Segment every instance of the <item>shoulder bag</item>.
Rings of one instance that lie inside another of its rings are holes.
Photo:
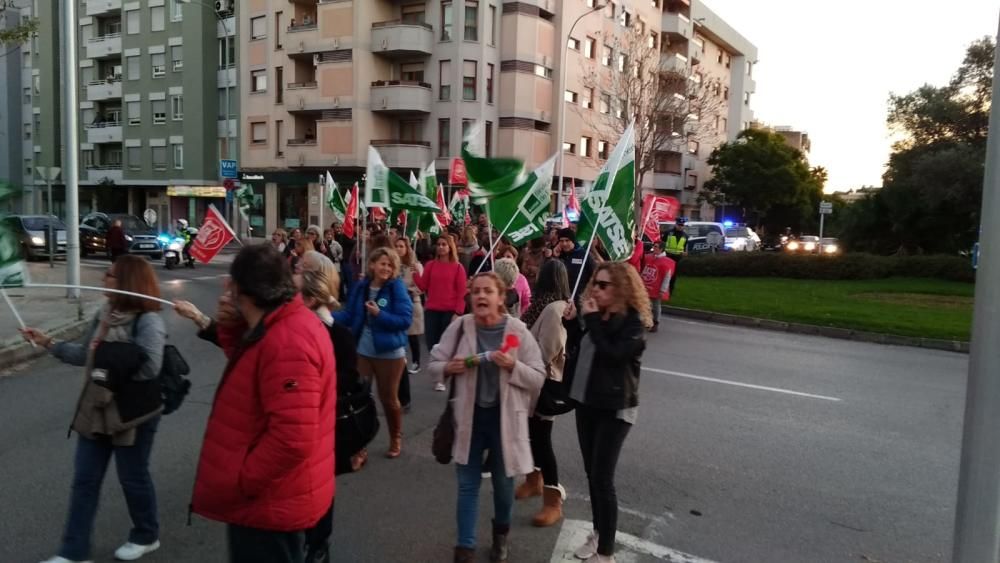
[[[453,375],[450,383],[448,399],[444,411],[441,415],[433,431],[432,448],[432,453],[436,461],[442,464],[451,464],[456,432],[453,410],[453,403],[455,392],[455,383]],[[454,357],[464,335],[464,319],[459,316],[460,327],[455,349],[451,355]]]

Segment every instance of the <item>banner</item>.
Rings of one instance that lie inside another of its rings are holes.
[[[218,253],[224,247],[235,238],[234,232],[221,214],[214,206],[210,204],[203,223],[198,232],[190,251],[192,257],[205,264],[209,263]]]
[[[376,149],[369,146],[366,186],[365,193],[365,205],[369,208],[391,208],[395,210],[405,209],[414,211],[429,212],[441,212],[433,200],[429,199],[409,184],[385,165]]]
[[[333,213],[337,221],[343,224],[347,215],[347,205],[339,189],[339,187],[333,179],[330,173],[326,171],[325,188],[327,196],[326,204]]]
[[[462,155],[467,172],[469,193],[473,204],[482,205],[489,201],[519,188],[528,179],[522,161],[510,158],[488,158],[477,156],[484,152],[483,143],[484,137],[481,126],[477,125],[470,130],[462,145]]]
[[[471,209],[471,204],[468,190],[461,189],[454,193],[452,197],[452,201],[449,207],[449,211],[453,221],[461,224],[468,225],[472,222],[470,213]]]
[[[595,234],[601,241],[612,261],[625,261],[632,255],[634,244],[635,221],[633,204],[635,191],[635,170],[634,123],[625,132],[599,174],[595,184],[582,203],[580,220],[577,233],[578,241],[582,244],[587,245]]]
[[[488,208],[490,219],[493,225],[502,229],[502,236],[508,237],[515,246],[542,235],[550,204],[551,187],[557,154],[553,157],[538,167],[518,189],[492,200]]]
[[[680,210],[680,203],[676,198],[667,196],[658,196],[651,194],[646,194],[643,198],[643,204],[641,212],[641,216],[643,219],[643,233],[653,242],[660,242],[660,234],[659,223],[662,222],[675,220]]]
[[[452,158],[449,173],[449,184],[458,185],[466,186],[468,183],[468,177],[464,161],[460,158],[454,157],[456,158]]]
[[[343,223],[343,232],[348,238],[355,239],[355,229],[358,216],[359,194],[359,187],[356,181],[352,188],[350,199],[345,212],[345,219]]]

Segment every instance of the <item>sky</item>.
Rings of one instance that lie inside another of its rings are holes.
[[[962,62],[967,46],[978,38],[997,35],[1000,0],[951,0],[943,3],[926,0],[871,0],[855,3],[809,0],[703,0],[705,4],[757,47],[759,63],[753,73],[758,88],[750,104],[756,119],[774,126],[786,125],[808,132],[812,147],[809,159],[812,166],[824,166],[829,171],[828,192],[852,189],[867,185],[880,186],[891,143],[886,121],[889,93],[905,94],[925,84],[945,85]]]

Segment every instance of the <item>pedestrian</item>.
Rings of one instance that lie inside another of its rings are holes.
[[[522,310],[519,293],[514,289],[514,285],[520,274],[516,263],[513,259],[507,258],[497,259],[493,270],[508,289],[506,290],[504,298],[504,304],[508,314],[515,318],[519,318]]]
[[[558,240],[557,247],[559,252],[558,257],[566,267],[571,289],[578,286],[580,288],[586,287],[592,275],[595,265],[594,256],[588,256],[586,248],[579,245],[576,240],[576,234],[572,229],[564,228],[557,231]],[[575,305],[579,305],[581,292],[578,292],[574,300]]]
[[[480,485],[484,468],[492,474],[494,508],[491,561],[502,562],[508,560],[508,539],[514,504],[514,476],[528,474],[534,468],[528,436],[527,416],[544,383],[545,373],[540,351],[534,338],[522,322],[505,314],[503,303],[506,287],[495,273],[481,273],[473,278],[471,286],[473,313],[459,317],[446,330],[439,344],[431,352],[430,369],[452,379],[455,434],[453,457],[456,464],[458,498],[456,511],[458,538],[453,561],[463,563],[475,561],[476,534]],[[490,467],[483,468],[483,455],[489,449],[492,460]],[[519,346],[504,350],[504,344],[515,337]]]
[[[191,511],[210,519],[226,523],[229,560],[233,563],[299,563],[303,560],[304,530],[312,528],[329,509],[334,496],[335,362],[328,332],[321,321],[304,304],[295,287],[287,261],[270,245],[244,246],[231,265],[227,292],[220,299],[217,322],[211,325],[229,361],[214,398],[198,466]]]
[[[301,229],[297,228],[293,228],[289,234],[287,243],[283,253],[286,258],[291,257],[291,256],[295,249],[296,243],[302,237],[302,233]]]
[[[423,264],[425,264],[431,260],[433,260],[435,255],[435,250],[433,242],[428,234],[423,232],[418,232],[417,239],[414,249],[418,260]]]
[[[353,287],[344,308],[333,314],[336,322],[344,324],[350,328],[357,344],[358,368],[362,376],[376,381],[388,428],[389,446],[385,456],[391,459],[398,458],[401,452],[402,412],[398,396],[400,380],[406,365],[407,332],[412,322],[413,305],[404,283],[399,277],[400,267],[399,257],[390,248],[380,247],[371,252],[367,264],[367,276]]]
[[[300,273],[301,269],[301,258],[308,252],[317,250],[309,237],[301,237],[294,241],[294,250],[289,259],[289,264],[293,273]]]
[[[518,256],[518,250],[512,245],[505,245],[501,252],[497,254],[497,258],[507,258],[513,260],[518,267],[518,273],[512,287],[517,292],[520,303],[520,310],[523,311],[530,307],[531,303],[532,295],[531,287],[527,278],[520,269],[520,263],[517,262]]]
[[[340,243],[336,241],[333,229],[326,229],[324,232],[323,239],[326,250],[325,255],[332,261],[339,274],[340,270],[340,265],[344,257],[344,251]]]
[[[551,260],[542,265],[535,291],[535,299],[532,304],[522,315],[521,319],[530,329],[540,348],[547,378],[556,382],[563,382],[566,357],[567,332],[562,320],[570,295],[569,281],[565,266],[559,260]],[[562,505],[567,495],[559,480],[558,467],[552,443],[552,433],[555,417],[541,415],[535,411],[529,420],[529,436],[535,467],[515,493],[518,500],[543,495],[543,507],[532,519],[533,526],[544,527],[553,525],[563,518]]]
[[[518,262],[521,274],[525,277],[530,287],[534,287],[537,281],[538,276],[543,263],[546,259],[544,254],[545,248],[545,240],[541,237],[530,240],[526,247],[519,253]]]
[[[438,343],[442,335],[455,316],[463,314],[465,309],[465,297],[467,290],[466,271],[460,262],[454,239],[451,235],[443,234],[436,241],[436,258],[425,265],[423,273],[414,277],[414,281],[426,297],[425,314],[425,341],[429,351]],[[433,372],[436,391],[441,392],[447,390],[442,379]]]
[[[494,250],[491,245],[489,232],[484,228],[480,230],[477,241],[477,246],[470,256],[468,271],[469,275],[473,276],[478,273],[491,271],[493,263],[490,252]]]
[[[420,276],[423,272],[423,266],[416,258],[408,237],[403,236],[397,239],[394,244],[396,252],[400,259],[401,267],[401,276],[410,295],[413,306],[412,323],[407,332],[411,362],[402,375],[399,392],[399,398],[405,412],[409,412],[411,399],[409,374],[417,374],[420,370],[421,351],[420,346],[420,337],[424,332],[424,316],[422,298],[422,292],[414,280],[415,275]]]
[[[564,315],[569,349],[574,352],[567,360],[566,372],[573,374],[569,397],[577,402],[576,413],[577,433],[589,486],[594,529],[584,544],[574,553],[576,557],[594,563],[613,562],[618,512],[618,505],[614,479],[616,467],[623,444],[638,415],[638,390],[642,355],[645,348],[645,330],[652,326],[649,300],[641,279],[627,262],[608,262],[598,265],[584,295],[578,315],[575,305],[569,304]]]
[[[280,253],[284,253],[285,250],[288,243],[288,235],[284,230],[279,228],[272,233],[271,240],[271,245]]]
[[[324,236],[321,228],[316,225],[310,225],[307,229],[305,238],[311,242],[315,250],[325,255],[328,251]]]
[[[657,242],[653,244],[651,253],[644,255],[642,259],[642,270],[640,274],[650,300],[651,310],[651,315],[653,323],[650,332],[657,332],[661,313],[661,301],[670,299],[670,292],[669,288],[675,268],[675,262],[663,252],[663,242]]]
[[[466,272],[470,272],[470,264],[474,253],[481,249],[477,237],[478,230],[476,226],[472,225],[467,225],[462,229],[462,233],[457,245],[458,254],[462,265]]]
[[[688,236],[685,231],[687,219],[683,217],[676,218],[675,227],[666,235],[664,242],[664,250],[667,256],[675,262],[675,269],[673,274],[670,279],[669,288],[668,288],[671,295],[673,294],[678,274],[679,265],[682,259],[688,256],[687,244],[688,242]]]
[[[111,261],[115,262],[120,256],[128,253],[128,244],[121,219],[115,219],[108,231],[106,239]]]
[[[104,477],[111,457],[115,459],[116,473],[124,494],[132,526],[126,542],[115,551],[115,559],[135,560],[160,548],[158,514],[155,487],[149,471],[149,460],[163,409],[158,378],[161,366],[166,333],[158,302],[131,296],[108,293],[106,304],[94,316],[84,337],[74,342],[58,342],[35,328],[24,328],[22,333],[26,339],[48,350],[54,357],[68,364],[84,367],[83,387],[78,400],[71,427],[78,435],[73,468],[73,480],[67,518],[58,554],[44,563],[70,563],[90,560],[94,525]],[[104,287],[159,298],[160,292],[155,273],[146,258],[126,255],[118,258],[104,274]]]

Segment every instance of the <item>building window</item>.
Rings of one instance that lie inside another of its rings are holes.
[[[253,122],[251,125],[251,144],[258,145],[266,144],[267,140],[267,126],[266,122]]]
[[[485,121],[485,156],[490,158],[493,154],[493,123],[490,121]]]
[[[275,123],[276,143],[275,144],[275,157],[284,157],[283,145],[284,147],[284,141],[283,120],[276,120]]]
[[[438,158],[448,158],[450,155],[450,119],[438,119]]]
[[[595,51],[596,41],[593,37],[585,37],[583,45],[583,54],[586,58],[590,59],[594,59],[596,55]]]
[[[590,158],[591,152],[592,138],[584,136],[580,138],[579,152],[579,156]]]
[[[441,2],[441,41],[450,41],[452,33],[452,20],[453,16],[452,11],[452,2]]]
[[[478,41],[478,1],[467,0],[465,8],[465,24],[464,39],[467,41]]]
[[[137,170],[141,169],[141,147],[127,147],[126,151],[127,165],[130,170]]]
[[[751,61],[747,61],[746,65],[747,71],[747,76],[748,76],[752,77],[753,73],[753,62]]]
[[[176,22],[182,21],[183,17],[183,4],[182,0],[170,0],[171,6],[171,21]]]
[[[451,72],[449,60],[442,60],[439,64],[439,101],[449,101],[451,92],[450,88]]]
[[[422,120],[401,120],[399,125],[400,131],[399,139],[404,142],[417,142],[422,140],[423,122]]]
[[[94,164],[94,150],[81,150],[81,156],[82,164],[83,168],[93,168]]]
[[[153,100],[151,103],[154,124],[166,124],[166,100]]]
[[[750,92],[746,92],[744,96],[744,104],[749,106],[751,98],[751,94]]]
[[[141,101],[131,101],[126,103],[128,122],[129,125],[141,125]]]
[[[424,83],[424,63],[406,63],[401,65],[401,79],[404,81]]]
[[[564,91],[564,101],[572,103],[578,103],[578,93],[568,90]]]
[[[224,39],[219,39],[219,68],[221,69],[235,67],[235,48],[236,41],[234,40],[227,41]],[[228,52],[226,48],[228,43]]]
[[[401,19],[403,23],[410,23],[421,24],[425,22],[425,6],[422,2],[421,4],[416,4],[404,5],[401,9],[402,17]]]
[[[183,120],[183,96],[171,96],[171,110],[172,120],[177,121]]]
[[[574,153],[576,148],[575,144],[568,142],[563,142],[563,151],[567,153]]]
[[[476,101],[477,83],[477,62],[465,60],[463,66],[463,100],[470,101]]]
[[[603,160],[607,160],[609,155],[608,146],[609,148],[609,143],[605,141],[599,140],[597,148],[597,157]]]
[[[151,55],[152,76],[155,78],[164,77],[166,73],[165,53],[155,53]]]
[[[602,57],[601,62],[603,66],[610,67],[614,56],[613,49],[609,46],[605,45],[603,46]]]
[[[581,44],[580,40],[569,36],[567,43],[567,48],[578,51],[580,50]]]
[[[150,7],[151,25],[151,31],[155,32],[160,31],[164,31],[165,27],[165,12],[163,6]]]
[[[31,102],[31,91],[30,87],[27,87],[23,88],[23,103],[26,104],[30,104]]]
[[[720,64],[724,63],[723,62],[724,57],[724,53],[721,48],[718,50],[717,61]]]
[[[258,16],[250,19],[251,40],[256,40],[266,38],[266,16]]]
[[[153,170],[167,170],[167,151],[165,146],[151,147],[152,161]]]
[[[724,87],[723,92],[723,98],[724,100],[728,100],[729,98],[729,89],[728,87]]]
[[[490,4],[489,9],[489,18],[488,23],[490,36],[489,45],[493,46],[496,45],[496,6]]]
[[[183,67],[183,47],[178,45],[179,46],[171,46],[171,52],[172,70],[175,72],[180,71]]]
[[[137,10],[131,10],[126,13],[126,34],[138,34],[141,32],[140,19],[140,12]]]
[[[174,169],[183,170],[184,166],[184,153],[182,144],[172,144],[173,150],[173,155]]]
[[[541,65],[535,65],[534,70],[534,74],[542,77],[551,79],[553,77],[553,73],[552,69]]]
[[[31,124],[24,124],[23,127],[23,138],[26,140],[30,140],[32,136],[32,129]]]
[[[722,118],[721,123],[721,128],[723,133],[724,133],[729,130],[728,129],[728,119],[726,118]]]
[[[130,56],[126,57],[127,75],[127,80],[139,80],[141,76],[140,56]]]
[[[494,101],[493,89],[494,85],[494,65],[488,62],[487,67],[486,85],[487,95],[487,103],[493,103]]]
[[[600,99],[600,105],[599,109],[600,113],[605,114],[609,114],[611,105],[611,98],[609,94],[603,93]]]
[[[631,27],[631,14],[627,10],[623,9],[619,16],[619,22],[621,26],[627,27]]]
[[[623,53],[619,53],[617,61],[617,68],[619,72],[624,72],[627,65],[627,56]]]
[[[251,92],[257,93],[262,92],[266,92],[267,88],[267,70],[257,70],[251,72]]]
[[[462,119],[462,133],[463,141],[467,138],[475,123],[475,120],[471,119]]]
[[[657,44],[658,36],[657,32],[651,31],[649,37],[648,46],[652,49],[657,48]]]
[[[586,109],[593,109],[593,98],[594,92],[593,88],[585,88],[583,94],[583,98],[581,101],[581,106]]]
[[[615,19],[616,11],[616,6],[614,2],[607,2],[605,14],[608,19]]]

